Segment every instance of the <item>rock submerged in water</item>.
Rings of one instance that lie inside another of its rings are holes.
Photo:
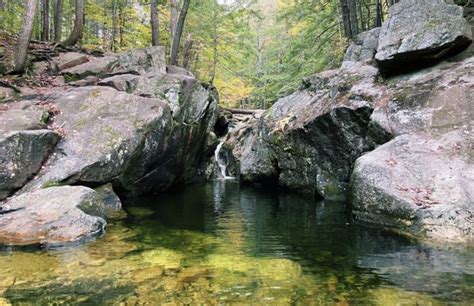
[[[443,0],[403,0],[390,7],[388,19],[383,24],[381,29],[375,58],[381,71],[385,73],[404,72],[423,65],[435,63],[448,55],[462,51],[469,46],[472,40],[471,28],[463,17],[462,7],[452,4],[448,4]]]
[[[63,186],[42,189],[14,197],[1,205],[0,218],[0,244],[15,245],[31,245],[35,244],[46,245],[54,245],[84,241],[102,234],[106,226],[105,215],[105,205],[94,190],[80,186]]]
[[[107,218],[118,219],[126,216],[126,212],[122,210],[122,203],[119,197],[114,192],[112,184],[109,183],[98,187],[94,189],[98,194],[99,198],[101,199],[104,204],[105,208],[105,213]]]

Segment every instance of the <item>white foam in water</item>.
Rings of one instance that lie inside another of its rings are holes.
[[[221,141],[218,145],[215,151],[215,158],[217,164],[218,164],[220,171],[222,180],[223,179],[235,179],[234,177],[230,176],[227,175],[227,169],[226,171],[227,166],[226,162],[220,158],[219,154],[221,149],[224,144],[224,141]]]

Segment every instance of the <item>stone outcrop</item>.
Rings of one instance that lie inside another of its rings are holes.
[[[90,60],[88,56],[84,54],[77,52],[66,52],[68,53],[63,53],[58,56],[54,62],[56,66],[55,68],[60,71],[61,71],[89,62]]]
[[[99,57],[80,55],[76,53],[70,53],[61,56],[56,60],[59,69],[65,77],[67,81],[74,81],[79,79],[83,79],[88,76],[95,76],[102,77],[125,74],[153,76],[158,76],[166,74],[165,51],[164,47],[157,46],[144,49],[134,49],[122,54],[115,54],[111,53],[104,56]]]
[[[28,190],[61,184],[77,184],[96,185],[110,182],[131,171],[141,171],[133,166],[128,166],[135,159],[139,159],[144,163],[149,149],[156,149],[157,145],[164,147],[166,136],[170,134],[171,114],[166,102],[154,99],[144,98],[123,93],[107,87],[92,86],[67,89],[61,92],[53,93],[47,98],[62,112],[54,118],[55,124],[61,127],[66,137],[58,146],[43,169],[27,187]],[[158,158],[164,153],[154,152]]]
[[[391,95],[386,105],[376,110],[372,118],[398,137],[357,160],[352,178],[352,203],[355,216],[362,221],[379,224],[407,233],[440,241],[474,242],[473,222],[474,210],[474,170],[472,150],[473,138],[472,126],[474,75],[474,58],[471,57],[458,63],[442,63],[435,67],[394,79],[388,81],[388,89]]]
[[[37,243],[44,244],[78,241],[100,234],[106,226],[105,218],[121,217],[121,202],[115,193],[126,196],[135,196],[163,191],[173,186],[205,179],[208,162],[216,145],[216,138],[213,131],[217,116],[217,92],[211,86],[202,83],[182,69],[174,68],[166,72],[164,47],[154,47],[146,49],[132,50],[123,54],[106,54],[100,57],[78,53],[65,53],[53,59],[53,69],[43,69],[42,73],[59,71],[67,83],[52,83],[53,87],[27,90],[20,102],[10,103],[0,110],[0,199],[14,195],[0,206],[4,216],[0,224],[0,236],[5,237],[0,243],[23,244]],[[85,195],[89,204],[100,210],[100,215],[81,208]],[[67,201],[67,205],[55,213],[56,206]],[[32,225],[22,231],[19,226],[28,222]],[[85,187],[69,187],[70,185],[96,188],[97,192]],[[77,224],[68,229],[62,228],[69,224]],[[36,218],[34,211],[38,211],[40,217]]]
[[[357,219],[368,223],[381,224],[391,229],[432,240],[472,243],[474,236],[472,228],[474,212],[474,182],[473,178],[474,170],[472,154],[473,132],[472,127],[474,75],[474,59],[470,50],[466,50],[462,55],[432,67],[385,80],[387,96],[375,110],[372,116],[374,122],[396,137],[391,141],[357,160],[351,180],[351,198],[354,214]],[[449,6],[456,16],[460,14],[459,7]],[[418,5],[422,6],[427,4],[422,1]],[[417,36],[416,32],[410,36]]]
[[[130,51],[122,55],[115,55],[116,60],[108,72],[120,74],[102,79],[102,69],[89,68],[93,65],[105,62],[103,58],[97,58],[67,69],[64,73],[75,74],[75,78],[97,77],[99,86],[59,87],[44,93],[44,98],[60,112],[54,118],[54,126],[59,127],[65,136],[56,148],[41,171],[22,191],[28,191],[55,185],[76,185],[97,186],[112,182],[116,190],[128,195],[137,195],[165,190],[174,185],[192,182],[204,175],[208,156],[207,139],[213,129],[217,116],[217,94],[213,88],[199,82],[189,74],[166,74],[163,47],[153,47],[148,49]]]
[[[472,156],[472,127],[474,75],[474,58],[470,57],[458,62],[443,62],[434,67],[378,82],[374,77],[376,68],[353,63],[345,68],[317,75],[304,81],[306,88],[280,100],[259,119],[254,119],[238,127],[229,134],[221,158],[227,159],[231,173],[240,175],[244,182],[275,183],[287,189],[313,193],[328,198],[342,198],[348,194],[351,201],[355,217],[360,221],[383,225],[391,229],[434,240],[467,242],[473,240],[474,168]],[[344,82],[344,74],[351,77]],[[360,75],[365,70],[368,74]]]
[[[279,100],[259,119],[253,119],[236,127],[227,137],[220,159],[227,159],[229,171],[246,182],[273,183],[282,187],[330,198],[342,198],[348,194],[356,220],[381,225],[390,229],[417,237],[440,241],[474,242],[473,220],[474,210],[474,171],[472,151],[473,133],[472,127],[474,76],[474,59],[470,50],[446,61],[439,61],[469,46],[470,38],[460,7],[447,4],[442,1],[417,1],[405,0],[391,7],[389,18],[380,31],[376,29],[360,34],[348,49],[341,68],[315,75],[304,80],[300,90]],[[389,78],[383,78],[379,73],[400,73],[399,67],[415,70],[415,63],[431,66]]]
[[[431,64],[449,55],[459,52],[468,47],[472,39],[470,27],[463,17],[462,7],[452,4],[448,4],[441,0],[402,0],[389,8],[389,18],[384,23],[381,28],[377,51],[375,58],[382,72],[389,73],[404,71],[427,64]]]
[[[358,64],[345,69],[324,72],[306,79],[303,89],[278,101],[259,119],[251,126],[237,129],[230,134],[226,146],[233,154],[233,160],[238,161],[234,171],[248,182],[276,183],[285,188],[318,195],[327,198],[344,198],[354,162],[362,153],[373,149],[379,141],[387,137],[384,130],[372,125],[370,117],[374,109],[374,101],[382,98],[383,90],[375,81],[377,68]]]

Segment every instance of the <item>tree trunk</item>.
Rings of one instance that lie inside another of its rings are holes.
[[[348,0],[340,0],[341,12],[343,22],[344,32],[344,33],[346,37],[350,38],[352,37],[351,33],[350,18],[349,11],[349,7],[347,1]]]
[[[173,37],[171,53],[170,62],[171,65],[176,65],[177,61],[178,54],[181,37],[183,32],[187,13],[189,8],[190,2],[192,0],[184,0],[183,6],[179,15],[178,22],[176,28],[176,30]]]
[[[218,8],[216,7],[217,3],[214,0],[213,5],[214,3],[213,10],[214,11],[213,18],[214,20],[212,30],[212,37],[213,57],[213,65],[211,71],[210,80],[210,84],[213,84],[214,80],[215,80],[217,68],[218,60],[218,35],[217,31],[218,23],[218,14],[217,12]]]
[[[56,0],[56,4],[54,12],[54,41],[56,42],[60,42],[61,40],[62,29],[63,9],[63,0]]]
[[[376,19],[375,26],[378,27],[382,26],[383,19],[382,4],[380,0],[377,0],[376,3]]]
[[[103,21],[101,25],[101,34],[102,32],[101,38],[102,48],[104,48],[104,49],[108,47],[108,35],[107,18],[107,10],[104,9],[103,12]],[[98,0],[97,2],[98,6],[100,3]]]
[[[171,9],[170,22],[171,40],[172,41],[176,30],[178,13],[177,14],[178,10],[179,0],[172,0],[171,3]]]
[[[17,45],[14,62],[14,68],[13,72],[19,73],[24,70],[30,41],[33,27],[37,4],[37,0],[26,0],[24,16],[22,28],[21,32],[18,38]]]
[[[36,1],[36,6],[37,6],[34,19],[36,20],[33,23],[32,38],[35,40],[41,40],[42,24],[42,17],[41,15],[42,5],[41,1]],[[39,12],[37,15],[36,12]]]
[[[15,15],[13,13],[13,9],[14,3],[12,1],[8,1],[6,5],[7,7],[6,11],[7,11],[8,24],[11,29],[14,28],[14,23]]]
[[[86,0],[76,0],[75,3],[76,4],[75,17],[74,27],[69,37],[63,44],[67,46],[74,46],[79,40],[82,34],[82,31],[84,23],[84,1]]]
[[[42,0],[42,15],[41,13],[42,21],[42,25],[41,40],[44,41],[49,41],[49,0]]]
[[[357,14],[357,9],[356,0],[348,0],[348,3],[350,15],[351,35],[352,38],[359,34],[359,30]]]
[[[158,0],[151,0],[151,22],[152,46],[158,46],[159,44],[159,29],[158,8]]]
[[[124,46],[124,20],[123,11],[123,7],[124,6],[120,5],[119,10],[119,44],[121,48]]]
[[[363,7],[362,4],[363,0],[359,0],[357,1],[358,7],[359,17],[361,28],[362,31],[366,31],[367,29],[365,22],[366,19],[364,17]]]
[[[116,0],[113,0],[112,3],[112,35],[111,39],[110,50],[114,51],[115,53],[116,49],[116,45],[115,45],[117,33],[117,5]]]
[[[217,40],[217,33],[213,33],[213,64],[211,72],[210,81],[210,82],[212,85],[215,79],[218,61],[218,52],[217,45],[218,41]]]

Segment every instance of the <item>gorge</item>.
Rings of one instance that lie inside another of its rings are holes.
[[[366,304],[389,305],[402,301],[411,304],[471,304],[474,300],[474,197],[473,130],[474,48],[472,41],[474,19],[470,5],[465,8],[439,0],[403,0],[391,6],[382,26],[357,35],[347,49],[341,67],[305,77],[297,91],[281,98],[267,109],[236,114],[219,103],[219,91],[183,68],[166,64],[166,48],[159,46],[131,50],[121,53],[98,53],[58,48],[50,59],[35,61],[32,75],[43,83],[36,87],[28,83],[0,88],[0,304],[40,303],[139,304],[147,303],[204,304],[236,303],[305,304]]]

